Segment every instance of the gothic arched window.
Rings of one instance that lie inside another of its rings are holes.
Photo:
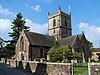
[[[54,18],[53,22],[53,26],[56,26],[56,20]]]
[[[23,51],[24,49],[24,41],[23,36],[20,41],[20,50]]]

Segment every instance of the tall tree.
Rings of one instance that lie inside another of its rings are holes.
[[[4,44],[4,41],[1,37],[0,39],[0,48],[3,48]]]
[[[12,31],[13,32],[9,33],[9,36],[12,37],[11,43],[15,44],[17,41],[19,37],[21,31],[24,30],[28,30],[30,28],[27,26],[25,26],[26,20],[25,22],[25,18],[24,20],[23,17],[21,13],[18,13],[16,16],[16,17],[13,21],[11,26],[13,27],[11,27]]]
[[[24,30],[29,30],[29,28],[30,27],[26,26],[25,25],[26,22],[21,13],[18,13],[16,16],[16,17],[13,21],[11,26],[12,32],[9,33],[9,36],[13,38],[12,39],[9,44],[6,45],[4,49],[5,56],[4,54],[5,58],[8,57],[10,58],[11,57],[15,54],[15,45],[19,37],[21,31]]]
[[[0,60],[3,56],[3,51],[5,43],[3,39],[1,37],[0,40]]]

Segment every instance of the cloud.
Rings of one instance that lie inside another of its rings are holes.
[[[5,30],[9,29],[9,28],[11,24],[11,20],[9,19],[0,19],[0,32],[2,30],[6,31]]]
[[[41,10],[40,6],[38,5],[34,6],[31,8],[35,11],[40,12]]]
[[[79,30],[84,31],[86,36],[88,40],[92,41],[94,45],[94,47],[99,47],[100,45],[99,46],[100,42],[100,27],[98,27],[94,25],[89,24],[84,22],[80,22],[79,26]]]
[[[32,10],[37,12],[41,12],[41,8],[40,5],[33,5],[31,6],[27,4],[25,5],[27,9],[28,8],[32,9]]]
[[[29,26],[31,31],[44,34],[47,34],[48,24],[47,23],[43,24],[39,24],[35,23],[28,19],[26,19],[26,25]]]
[[[13,12],[9,11],[7,8],[3,8],[0,4],[0,14],[7,15],[13,15]]]
[[[0,37],[1,37],[6,40],[10,39],[8,35],[8,32],[11,32],[11,28],[10,30],[11,26],[10,28],[11,24],[11,20],[9,19],[0,19]]]
[[[0,19],[0,37],[1,37],[6,40],[9,40],[10,38],[8,35],[8,33],[12,31],[11,29],[11,25],[12,23],[10,22],[13,22],[9,19]],[[33,20],[27,19],[26,20],[26,24],[25,25],[30,27],[30,31],[39,33],[43,34],[47,34],[47,29],[48,27],[47,23],[42,24],[38,24],[34,22],[31,21]]]

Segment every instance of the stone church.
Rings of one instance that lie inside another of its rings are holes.
[[[82,50],[84,55],[85,61],[88,61],[88,46],[86,42],[86,39],[84,33],[83,33],[79,35],[72,36],[71,18],[71,14],[64,13],[61,9],[60,7],[59,10],[55,13],[54,14],[48,13],[48,35],[45,35],[38,33],[22,30],[22,31],[16,44],[16,59],[19,60],[23,60],[32,61],[37,58],[41,59],[42,58],[46,58],[47,60],[47,54],[50,49],[50,47],[51,49],[55,40],[59,42],[62,45],[68,46],[72,48],[75,51],[80,52],[80,50]],[[80,49],[80,45],[81,47],[83,49]]]

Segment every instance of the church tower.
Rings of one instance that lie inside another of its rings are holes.
[[[48,32],[49,36],[54,36],[54,37],[56,40],[67,37],[67,36],[71,36],[72,35],[71,22],[71,14],[64,13],[59,6],[59,10],[54,14],[52,14],[48,13]]]

